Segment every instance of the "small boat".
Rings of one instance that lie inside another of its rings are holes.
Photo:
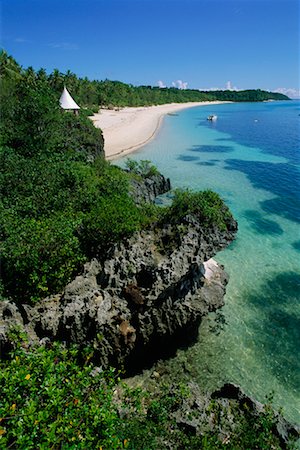
[[[217,120],[217,116],[215,115],[210,115],[206,118],[208,119],[206,120],[213,121]]]

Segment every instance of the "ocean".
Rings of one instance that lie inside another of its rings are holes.
[[[215,259],[224,266],[230,277],[225,298],[225,305],[220,312],[209,315],[202,323],[198,342],[186,352],[194,367],[194,377],[203,389],[213,390],[228,381],[241,385],[246,392],[264,403],[268,395],[272,394],[274,408],[283,408],[284,417],[293,422],[300,423],[300,152],[299,147],[300,101],[277,102],[223,104],[190,108],[171,116],[167,116],[156,138],[129,157],[135,160],[151,160],[165,176],[170,177],[173,188],[180,187],[195,190],[211,189],[219,193],[230,208],[239,225],[237,239],[225,250],[217,254]],[[209,114],[216,114],[218,119],[212,122],[205,120]],[[117,164],[124,164],[124,159],[118,160]]]

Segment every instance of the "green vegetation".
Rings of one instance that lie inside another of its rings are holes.
[[[5,295],[20,303],[37,300],[60,290],[81,268],[84,261],[93,256],[103,257],[111,244],[158,220],[178,222],[188,214],[195,214],[204,225],[214,224],[223,229],[231,216],[219,197],[210,191],[199,194],[177,191],[172,206],[159,210],[153,205],[138,207],[129,195],[131,175],[107,163],[103,157],[103,140],[101,131],[94,128],[87,116],[100,105],[149,104],[170,101],[186,101],[191,92],[175,90],[160,90],[146,87],[136,88],[116,82],[91,82],[86,79],[79,79],[68,71],[64,76],[56,70],[48,76],[43,69],[36,72],[31,68],[24,70],[3,51],[0,56],[1,119],[0,126],[0,225],[1,289]],[[228,443],[222,443],[217,432],[204,429],[202,435],[193,435],[178,425],[172,415],[182,404],[189,394],[181,387],[160,389],[153,395],[123,386],[113,368],[104,372],[92,364],[93,353],[92,349],[66,348],[55,342],[48,347],[30,348],[19,328],[12,326],[8,338],[15,343],[13,352],[0,365],[0,448],[41,449],[131,449],[186,448],[190,449],[247,448],[280,449],[278,439],[272,434],[274,415],[271,409],[266,409],[259,419],[232,409],[230,413],[235,415],[236,425]],[[78,117],[62,111],[57,104],[64,82],[69,87],[77,102],[91,109],[83,109]],[[156,175],[157,170],[147,161],[128,164],[134,175],[141,177]],[[214,416],[217,426],[225,414],[217,404],[212,403],[208,412]]]
[[[36,349],[25,350],[24,342],[17,345],[9,360],[1,363],[0,382],[2,393],[0,400],[0,448],[41,449],[135,449],[152,450],[168,448],[181,449],[259,449],[281,449],[279,440],[273,432],[276,419],[269,404],[259,416],[253,416],[246,406],[241,410],[233,403],[228,411],[219,403],[213,400],[206,411],[207,418],[215,425],[213,431],[206,422],[200,435],[196,435],[186,427],[179,427],[172,414],[180,409],[189,396],[189,390],[184,386],[162,386],[153,395],[138,389],[132,389],[123,384],[113,369],[103,371],[90,363],[93,355],[91,348],[80,351],[75,347],[67,349],[58,344],[53,344],[51,348],[40,347]],[[202,412],[195,408],[189,420],[200,418]],[[220,427],[226,431],[226,437],[218,435]],[[227,420],[230,415],[231,423]]]
[[[159,173],[156,167],[148,160],[135,161],[129,158],[126,161],[126,168],[132,173],[136,175],[140,175],[142,177],[149,177],[157,175]]]
[[[162,88],[150,86],[135,86],[118,81],[105,80],[101,81],[95,80],[91,81],[86,78],[80,78],[70,71],[62,73],[56,68],[49,76],[43,68],[36,72],[30,67],[24,71],[6,52],[2,51],[0,55],[0,74],[4,73],[15,79],[22,75],[26,78],[26,82],[36,82],[47,83],[58,100],[65,84],[68,88],[75,100],[82,108],[87,108],[81,110],[81,115],[93,114],[98,111],[100,107],[112,108],[116,107],[133,106],[143,106],[164,104],[174,102],[178,103],[187,102],[212,101],[218,100],[223,101],[250,102],[269,100],[286,100],[289,98],[282,94],[269,92],[258,89],[256,90],[232,91],[228,90],[220,91],[201,91],[194,89],[186,89],[184,90],[173,87],[167,88]]]
[[[0,152],[1,176],[0,180],[1,204],[0,231],[2,263],[2,278],[6,294],[21,300],[36,300],[51,293],[60,291],[81,267],[86,258],[106,250],[111,243],[129,235],[142,226],[143,214],[128,194],[129,188],[128,176],[119,169],[101,160],[93,164],[70,159],[65,156],[61,158],[40,156],[32,157],[24,157],[13,154],[12,149],[5,148]]]
[[[2,52],[0,60],[0,86],[2,94],[0,135],[0,240],[2,289],[5,296],[10,296],[19,302],[34,301],[61,290],[81,269],[83,263],[90,257],[104,255],[109,246],[158,219],[161,211],[153,206],[138,207],[130,195],[130,180],[132,176],[145,177],[156,175],[159,171],[148,161],[135,162],[128,160],[129,174],[103,160],[103,138],[100,130],[96,129],[84,113],[78,116],[61,111],[55,89],[59,86],[60,78],[55,70],[49,77],[42,71],[36,73],[30,68],[24,71],[14,60]],[[208,225],[212,223],[224,228],[224,212],[223,203],[215,193],[191,194],[177,192],[171,209],[166,209],[164,221],[180,220],[186,213],[196,213],[200,221]]]
[[[102,134],[85,115],[76,116],[61,110],[54,92],[49,82],[28,69],[24,73],[13,59],[4,57],[2,52],[0,87],[2,92],[0,138],[0,231],[1,275],[4,294],[20,301],[34,301],[51,293],[59,291],[81,268],[83,262],[90,256],[105,251],[110,244],[130,234],[140,227],[144,217],[129,195],[129,177],[123,171],[105,162],[103,158],[103,141]]]
[[[163,220],[167,222],[179,224],[185,216],[192,215],[196,216],[200,223],[206,226],[211,226],[215,225],[222,230],[227,230],[228,221],[232,220],[232,215],[218,194],[210,190],[206,190],[201,192],[193,192],[189,190],[181,190],[179,189],[175,191],[173,201],[169,208],[167,208],[163,216]]]

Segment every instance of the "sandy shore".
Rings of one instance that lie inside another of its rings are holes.
[[[104,147],[105,153],[107,159],[114,159],[121,155],[128,154],[149,142],[154,137],[162,122],[163,117],[167,114],[171,114],[183,109],[198,106],[223,103],[224,102],[203,102],[177,103],[154,106],[146,107],[129,107],[123,108],[118,111],[112,110],[102,109],[91,118],[95,126],[102,129],[104,137],[105,143]]]

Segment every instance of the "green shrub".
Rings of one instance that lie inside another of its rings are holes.
[[[54,212],[85,209],[87,204],[92,204],[98,192],[98,179],[92,167],[82,162],[74,161],[65,156],[61,158],[56,155],[49,159],[43,155],[33,158],[25,158],[14,153],[12,149],[7,149],[4,151],[0,152],[0,191],[1,197],[6,208],[12,209],[22,217],[34,217],[49,216]]]
[[[97,157],[93,165],[70,158],[68,154],[49,156],[41,154],[31,158],[16,154],[13,149],[3,148],[0,152],[0,194],[1,198],[0,209],[0,247],[2,254],[2,277],[4,292],[18,301],[36,300],[47,295],[61,290],[64,286],[77,271],[87,256],[93,256],[101,250],[107,249],[111,244],[129,235],[139,228],[145,217],[128,194],[129,188],[128,176],[122,170],[107,163],[101,157]]]
[[[74,114],[62,111],[61,114],[59,128],[59,134],[55,148],[56,151],[67,152],[72,155],[73,154],[82,159],[94,160],[98,156],[104,156],[104,142],[101,130],[95,127],[89,118],[83,114],[76,116]]]
[[[129,179],[128,175],[124,171],[118,167],[110,164],[101,158],[97,158],[94,165],[96,173],[99,177],[99,191],[102,196],[128,195],[130,186]]]
[[[113,403],[113,390],[116,382],[113,370],[98,373],[88,361],[82,366],[78,364],[78,351],[75,347],[67,350],[55,344],[49,351],[42,347],[25,354],[24,349],[18,349],[9,364],[1,364],[0,382],[2,389],[2,394],[0,400],[0,448],[22,448],[27,450],[39,448],[46,449],[66,449],[75,448],[82,449],[103,447],[112,449],[123,448],[123,443],[117,435],[119,421],[116,408]]]
[[[115,449],[154,450],[167,448],[199,450],[232,449],[247,449],[278,450],[282,449],[279,439],[274,433],[276,417],[269,403],[259,416],[254,414],[244,405],[239,406],[233,401],[228,408],[213,400],[207,412],[194,407],[193,417],[188,414],[187,419],[198,418],[203,415],[207,417],[200,434],[196,435],[190,428],[178,425],[171,414],[182,407],[189,394],[189,390],[184,386],[156,385],[155,393],[151,394],[140,389],[133,389],[121,383],[114,369],[103,370],[90,364],[94,353],[90,348],[80,350],[74,346],[68,349],[56,343],[52,344],[50,348],[41,347],[25,351],[23,342],[19,341],[9,360],[0,362],[0,383],[1,387],[0,408],[0,448],[41,449]],[[14,331],[17,340],[23,337],[19,332]],[[219,433],[221,429],[226,431],[226,436]]]
[[[232,217],[231,213],[218,194],[210,190],[207,190],[199,192],[192,192],[188,190],[183,190],[177,189],[174,194],[174,197],[171,206],[166,209],[166,212],[163,220],[173,223],[180,223],[186,216],[191,214],[196,216],[200,223],[205,226],[215,225],[224,231],[227,227],[227,223]]]
[[[92,116],[97,113],[99,112],[99,105],[89,105],[89,107],[81,107],[80,111],[79,112],[80,115],[86,117]]]
[[[79,236],[85,251],[88,255],[97,254],[101,254],[108,249],[111,244],[129,236],[140,228],[142,217],[138,208],[129,196],[116,195],[111,197],[101,197],[94,209],[88,214],[86,214],[83,220]]]
[[[15,297],[22,301],[36,300],[51,293],[60,291],[71,278],[79,269],[85,258],[80,248],[80,243],[74,234],[81,222],[80,218],[75,219],[57,213],[50,218],[44,219],[27,218],[20,221],[18,217],[7,217],[3,232],[8,236],[0,244],[3,281],[6,293]]]
[[[152,161],[146,160],[136,161],[129,158],[128,157],[125,164],[127,169],[131,172],[144,178],[150,177],[159,174],[158,169],[150,162]]]

